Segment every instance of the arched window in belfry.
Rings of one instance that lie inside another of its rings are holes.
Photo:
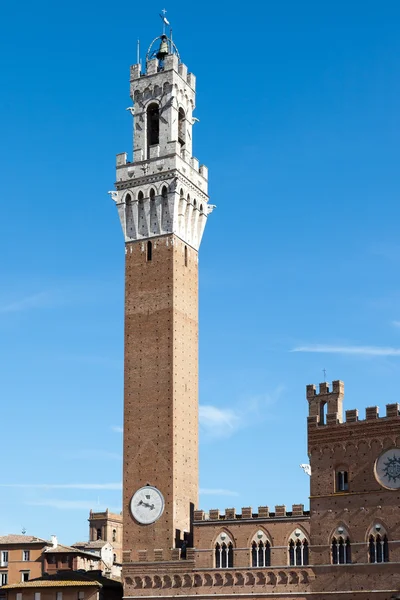
[[[132,199],[131,194],[127,193],[125,197],[125,219],[126,235],[132,237],[133,235],[133,218],[132,203]]]
[[[178,113],[178,140],[182,147],[185,145],[186,137],[186,117],[184,109],[180,106]]]
[[[369,538],[368,542],[369,550],[369,563],[376,563],[389,562],[389,550],[388,539],[386,531],[382,525],[378,523],[370,530]]]
[[[157,212],[157,207],[155,197],[156,199],[156,193],[154,188],[151,188],[149,193],[150,201],[150,215],[149,213],[150,219],[150,232],[154,234],[159,234],[159,218]]]
[[[289,541],[288,550],[289,566],[307,566],[309,563],[309,543],[305,535],[300,529],[296,529],[290,537]]]
[[[102,535],[101,528],[98,528],[97,531],[97,540],[101,540],[102,539]]]
[[[116,536],[117,534],[116,529],[113,529],[112,532],[112,541],[115,542],[116,540]]]
[[[331,548],[331,554],[332,564],[351,564],[351,544],[349,536],[347,532],[344,528],[340,526],[337,529],[334,536],[332,537]]]
[[[229,537],[227,533],[223,532],[218,536],[215,546],[215,568],[225,569],[226,568],[232,568],[234,560],[234,553],[233,544]]]
[[[165,185],[164,187],[163,185],[161,193],[162,199],[162,226],[165,231],[168,231],[170,224],[170,217],[168,203],[168,189]]]
[[[159,107],[157,103],[150,103],[147,109],[147,145],[151,146],[159,144]]]

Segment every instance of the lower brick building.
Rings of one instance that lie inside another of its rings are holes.
[[[152,552],[136,549],[125,553],[124,581],[126,598],[175,596],[263,598],[274,595],[283,598],[324,600],[331,598],[374,600],[388,600],[400,594],[400,413],[398,404],[387,404],[385,415],[379,416],[378,407],[366,408],[366,419],[360,421],[357,410],[347,410],[343,421],[342,405],[344,390],[344,382],[334,381],[331,390],[326,382],[320,385],[318,394],[314,386],[307,386],[307,397],[309,404],[308,431],[308,447],[311,467],[310,511],[304,511],[301,504],[293,505],[289,511],[285,506],[276,506],[272,512],[267,506],[261,506],[255,511],[251,508],[202,511],[195,510],[193,525],[193,546],[171,549],[156,549]]]
[[[42,556],[45,548],[49,545],[48,541],[34,536],[26,535],[11,534],[0,536],[0,586],[4,586],[8,583],[16,583],[26,581],[33,578],[38,577],[42,574]]]
[[[31,581],[14,584],[10,584],[4,587],[4,591],[7,595],[7,600],[122,600],[122,586],[120,582],[114,580],[103,576],[101,571],[94,570],[87,572],[80,571],[76,572],[67,570],[51,575],[46,575]]]

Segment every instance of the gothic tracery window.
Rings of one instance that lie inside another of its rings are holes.
[[[223,531],[218,537],[217,541],[215,545],[215,567],[223,569],[233,567],[233,554],[234,556],[233,544],[228,535]]]
[[[382,526],[378,524],[373,528],[370,532],[368,544],[369,563],[376,563],[389,562],[389,549],[388,538],[385,530]]]
[[[270,553],[270,544],[268,540],[264,542],[262,541],[257,542],[253,540],[252,547],[252,567],[259,567],[270,566],[271,562]]]
[[[344,535],[340,535],[332,538],[331,548],[332,558],[332,564],[351,564],[351,543],[349,538],[347,534]]]
[[[291,537],[289,541],[288,554],[289,562],[290,566],[305,566],[309,564],[309,544],[307,539],[304,534],[301,530],[297,529]]]

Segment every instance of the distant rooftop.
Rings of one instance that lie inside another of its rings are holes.
[[[103,587],[100,583],[94,580],[90,581],[84,580],[49,580],[39,579],[25,582],[21,582],[16,584],[11,584],[2,586],[1,590],[14,589],[20,589],[42,587],[71,587],[92,586]]]
[[[36,544],[40,543],[45,544],[49,544],[49,541],[33,536],[17,534],[7,534],[9,535],[0,536],[0,544]]]
[[[45,553],[50,553],[48,554],[57,553],[66,554],[71,553],[76,554],[83,555],[94,560],[99,560],[100,558],[99,556],[92,553],[86,552],[76,547],[61,545],[63,544],[58,544],[55,547],[51,545],[45,549]]]
[[[91,548],[96,549],[104,547],[104,545],[111,543],[104,540],[95,540],[97,541],[83,542],[77,542],[72,545],[72,547],[81,548]]]

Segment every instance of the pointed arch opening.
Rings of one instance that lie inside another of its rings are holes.
[[[271,565],[271,544],[265,533],[260,529],[253,537],[251,544],[251,563],[252,567],[263,567]]]
[[[132,197],[130,193],[127,193],[125,197],[125,221],[126,235],[129,237],[134,237],[134,223],[133,214]]]
[[[234,563],[234,548],[233,543],[228,534],[223,531],[218,537],[216,541],[214,549],[215,563],[215,568],[224,569],[228,568],[232,568]]]
[[[332,564],[351,564],[351,542],[348,533],[344,527],[339,526],[336,531],[332,538],[331,545],[331,560]]]
[[[153,102],[148,105],[146,113],[147,119],[147,137],[148,155],[148,159],[150,156],[150,147],[159,144],[159,128],[160,130],[159,121],[159,108],[158,104]]]
[[[288,547],[288,561],[290,566],[307,566],[309,563],[309,542],[303,531],[297,528],[290,537]]]
[[[186,139],[186,117],[184,109],[180,106],[178,113],[178,140],[182,147],[185,145]]]
[[[368,543],[368,547],[369,563],[376,563],[389,562],[389,548],[388,537],[385,528],[381,524],[377,523],[371,529],[369,533]]]

